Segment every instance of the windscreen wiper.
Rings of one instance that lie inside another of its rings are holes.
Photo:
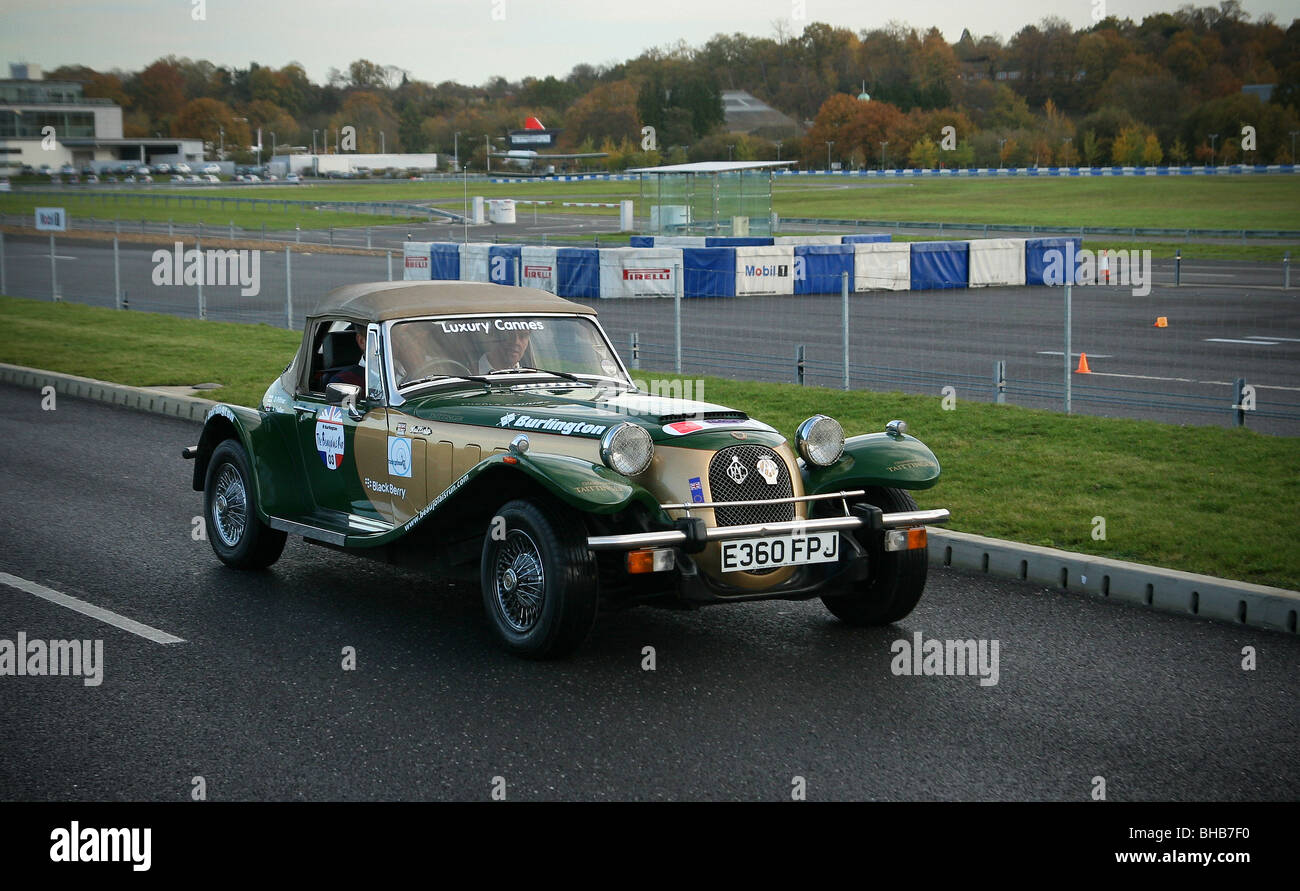
[[[399,385],[399,389],[419,384],[439,380],[450,380],[461,379],[483,384],[484,385],[490,387],[492,383],[490,379],[482,376],[464,375],[432,375],[412,380],[403,382]]]
[[[572,373],[560,371],[530,367],[518,367],[507,369],[493,369],[487,373],[492,374],[542,373],[552,375],[581,384],[582,380]]]

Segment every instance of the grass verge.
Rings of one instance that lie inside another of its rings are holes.
[[[286,208],[274,205],[253,207],[205,206],[203,200],[205,193],[185,194],[185,199],[196,198],[196,206],[173,200],[165,205],[151,194],[107,200],[88,195],[28,195],[12,193],[0,196],[0,212],[21,217],[26,225],[31,225],[35,207],[59,206],[65,208],[69,217],[79,219],[168,222],[211,225],[215,231],[231,224],[247,230],[260,230],[264,222],[269,230],[292,229],[297,225],[305,229],[364,227],[422,220],[426,218],[337,212],[290,205]],[[312,199],[280,193],[277,198]],[[238,197],[269,197],[265,195],[253,196],[245,194]]]
[[[956,530],[1288,588],[1300,588],[1300,485],[1294,440],[1238,430],[1076,416],[1009,406],[962,402],[952,411],[943,411],[939,398],[705,378],[702,398],[742,409],[788,433],[805,417],[820,411],[838,418],[849,435],[880,430],[888,419],[902,417],[939,457],[944,469],[940,485],[918,495],[922,507],[950,507]],[[293,355],[299,334],[266,326],[196,321],[161,315],[0,297],[0,312],[9,335],[0,348],[0,361],[140,386],[223,383],[216,398],[252,406]],[[1096,517],[1105,518],[1105,540],[1093,539]],[[672,379],[673,375],[642,371],[637,377]]]

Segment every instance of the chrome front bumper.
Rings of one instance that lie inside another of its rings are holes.
[[[783,522],[706,528],[704,538],[708,542],[791,534],[804,534],[813,532],[851,530],[873,525],[867,517],[847,514],[843,516]],[[685,545],[689,540],[687,534],[680,530],[663,530],[651,532],[595,536],[590,536],[587,541],[588,548],[594,551],[627,550]],[[947,508],[886,513],[881,515],[881,528],[886,529],[944,524],[950,520],[950,512]],[[748,502],[716,503],[721,506],[736,506],[785,502],[845,499],[865,494],[860,490]],[[713,507],[715,503],[663,504],[663,509],[686,510]]]

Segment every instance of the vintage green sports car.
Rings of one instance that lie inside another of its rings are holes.
[[[932,487],[941,473],[934,454],[895,420],[877,433],[846,438],[835,419],[814,414],[787,437],[741,411],[637,388],[590,308],[536,289],[461,282],[384,282],[343,287],[328,294],[307,320],[299,351],[255,409],[221,404],[210,410],[198,444],[183,451],[194,462],[193,487],[203,493],[209,540],[219,559],[237,569],[263,569],[277,560],[290,533],[314,544],[427,570],[441,577],[478,578],[490,624],[507,649],[532,658],[563,655],[584,642],[600,609],[642,604],[685,607],[762,599],[821,599],[833,614],[854,626],[896,622],[915,608],[927,578],[926,525],[948,521],[945,509],[920,510],[906,490]]]

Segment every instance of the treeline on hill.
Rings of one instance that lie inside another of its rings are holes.
[[[719,34],[697,49],[681,43],[611,66],[578,65],[564,78],[493,79],[481,86],[415,81],[403,70],[360,59],[316,85],[299,65],[229,69],[201,60],[162,58],[138,72],[97,72],[79,65],[55,69],[47,77],[82,81],[88,96],[109,98],[124,106],[126,135],[176,134],[237,147],[229,156],[244,161],[256,127],[279,144],[331,146],[339,127],[355,126],[359,151],[389,151],[451,153],[458,132],[461,159],[482,170],[486,134],[498,138],[531,115],[564,130],[561,149],[609,152],[609,169],[693,160],[786,158],[821,168],[829,158],[849,166],[995,166],[1289,162],[1300,120],[1300,18],[1284,30],[1268,15],[1253,23],[1235,0],[1215,7],[1186,6],[1134,22],[1110,17],[1077,32],[1059,18],[1027,26],[1009,40],[965,33],[952,45],[934,27],[925,32],[898,25],[858,33],[814,22],[794,37],[779,22],[772,37]],[[728,133],[719,95],[729,89],[747,90],[793,118],[800,127]],[[1248,84],[1275,84],[1268,103],[1241,89]],[[642,128],[655,126],[658,151],[642,151]],[[1244,126],[1255,127],[1256,147],[1242,143]]]

